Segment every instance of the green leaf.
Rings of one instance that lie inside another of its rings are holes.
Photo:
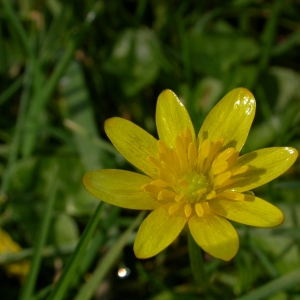
[[[75,241],[79,238],[79,232],[78,227],[74,219],[70,216],[64,213],[63,213],[59,215],[55,221],[54,226],[54,236],[55,240],[58,245],[67,243]]]
[[[218,78],[222,79],[224,75],[231,70],[234,65],[249,61],[255,59],[259,53],[259,47],[255,40],[243,36],[239,36],[231,34],[205,34],[198,32],[192,32],[188,37],[189,46],[191,58],[195,71],[209,75]]]
[[[137,29],[125,29],[116,41],[113,48],[109,59],[104,66],[107,71],[117,76],[120,81],[121,86],[124,92],[128,96],[134,96],[143,88],[153,82],[157,77],[160,67],[160,58],[161,54],[158,40],[154,32],[146,28],[141,28]]]
[[[86,136],[77,134],[75,130],[73,135],[76,147],[82,162],[86,170],[99,169],[104,168],[100,159],[101,157],[105,160],[98,146],[93,143],[92,138],[98,136],[97,128],[90,97],[84,79],[82,70],[77,62],[73,61],[72,62],[66,71],[64,79],[61,84],[62,92],[65,102],[68,118],[69,119],[65,119],[65,123],[72,121],[74,126],[81,127],[85,130],[88,135]]]

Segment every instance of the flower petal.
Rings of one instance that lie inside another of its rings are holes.
[[[131,122],[127,120],[120,118],[115,117],[109,119],[105,121],[105,130],[107,135],[113,144],[120,153],[131,163],[139,169],[148,175],[155,178],[156,170],[152,164],[148,160],[149,156],[157,157],[158,153],[158,149],[157,140],[143,129]]]
[[[165,205],[158,208],[151,212],[141,225],[138,231],[135,241],[134,245],[134,249],[135,255],[139,258],[148,258],[154,256],[163,250],[173,242],[180,233],[186,224],[187,220],[181,211],[177,213],[171,215],[167,212],[170,205]]]
[[[104,170],[97,170],[86,173],[83,179],[84,186],[93,195],[103,201],[120,207],[132,209],[145,210],[152,210],[159,206],[158,201],[148,193],[141,189],[142,186],[149,183],[153,180],[147,176],[127,171],[106,169]]]
[[[213,256],[221,259],[227,261],[233,258],[236,254],[238,250],[239,246],[239,241],[238,236],[236,231],[229,221],[212,213],[208,214],[204,214],[201,218],[194,214],[190,219],[188,223],[190,231],[197,244],[206,252]]]
[[[169,148],[175,148],[175,140],[178,135],[183,132],[188,128],[189,128],[194,140],[195,136],[194,128],[189,115],[184,105],[180,101],[174,92],[170,90],[165,90],[159,95],[157,103],[156,116],[156,122],[159,138],[165,142]]]
[[[295,161],[298,155],[298,153],[296,149],[289,147],[275,147],[271,148],[268,148],[257,150],[244,155],[238,158],[237,162],[234,166],[234,168],[243,166],[244,165],[248,165],[250,170],[236,177],[236,183],[230,186],[230,189],[233,189],[238,192],[248,191],[264,184],[283,174],[286,170],[290,168]]]
[[[225,139],[223,144],[226,148],[233,147],[238,151],[240,151],[246,141],[255,113],[255,108],[256,106],[254,97],[251,92],[244,88],[237,88],[230,92],[218,102],[208,115],[205,120],[201,128],[198,136],[199,140],[199,146],[207,138],[214,142],[218,141],[221,137]]]
[[[255,197],[245,195],[245,201],[223,200],[212,200],[209,205],[212,210],[217,214],[224,217],[237,222],[248,225],[260,227],[272,227],[276,226],[280,224],[284,221],[284,215],[278,208],[262,199]]]

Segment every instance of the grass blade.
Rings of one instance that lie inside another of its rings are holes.
[[[287,289],[291,288],[300,283],[300,269],[297,269],[289,273],[271,281],[265,284],[243,296],[237,298],[234,300],[256,300],[265,299],[270,296],[273,295],[278,292],[287,290]]]
[[[42,258],[42,251],[46,241],[48,235],[52,213],[56,192],[57,182],[56,178],[58,168],[56,168],[53,175],[52,182],[50,186],[49,193],[49,197],[45,208],[45,212],[42,219],[42,223],[36,241],[36,245],[34,248],[34,253],[31,266],[30,271],[25,284],[21,292],[19,300],[26,300],[32,297],[36,282],[41,262]]]
[[[30,90],[32,83],[31,77],[32,73],[30,66],[28,66],[25,73],[23,85],[24,85],[24,89],[23,89],[19,107],[18,116],[14,134],[8,158],[7,166],[6,167],[6,171],[3,176],[0,191],[0,197],[6,197],[6,193],[8,189],[12,170],[13,166],[17,160],[20,144],[22,132],[26,122],[25,114],[27,105],[28,105],[30,94]]]
[[[114,245],[103,258],[98,265],[95,270],[92,276],[83,286],[80,291],[77,295],[74,300],[87,300],[91,298],[98,287],[101,281],[114,263],[120,254],[126,244],[129,237],[133,231],[141,222],[146,212],[141,212],[137,217],[130,227],[126,230]]]
[[[54,287],[53,291],[48,298],[48,300],[59,300],[64,299],[66,293],[73,279],[74,272],[76,272],[80,264],[85,251],[90,240],[95,230],[98,223],[104,206],[103,202],[101,202],[96,209],[93,215],[83,233],[76,248],[59,280]]]

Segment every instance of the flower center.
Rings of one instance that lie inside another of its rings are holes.
[[[187,174],[179,181],[179,185],[175,188],[178,194],[184,194],[187,202],[192,203],[199,201],[200,201],[201,197],[207,190],[209,184],[207,179],[202,173],[198,174],[198,173],[194,171],[192,172]]]
[[[209,205],[210,200],[223,198],[238,201],[244,201],[244,195],[233,191],[230,187],[236,180],[240,174],[247,172],[249,167],[245,165],[238,167],[234,167],[240,153],[233,148],[222,148],[224,139],[220,139],[214,143],[207,139],[202,142],[200,146],[193,137],[189,129],[185,129],[187,130],[176,137],[174,149],[170,149],[163,141],[158,140],[159,153],[157,158],[151,156],[148,159],[155,167],[157,171],[157,178],[150,183],[143,186],[142,189],[151,194],[163,205],[168,204],[170,215],[181,209],[184,211],[186,217],[189,218],[194,212],[200,217],[207,213],[211,212]]]

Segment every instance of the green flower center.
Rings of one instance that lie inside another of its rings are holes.
[[[200,200],[201,199],[203,194],[207,192],[207,189],[209,185],[207,178],[202,173],[198,174],[198,173],[194,171],[192,172],[187,174],[179,181],[179,185],[177,186],[176,190],[178,194],[184,194],[186,199],[189,203],[193,203]]]

